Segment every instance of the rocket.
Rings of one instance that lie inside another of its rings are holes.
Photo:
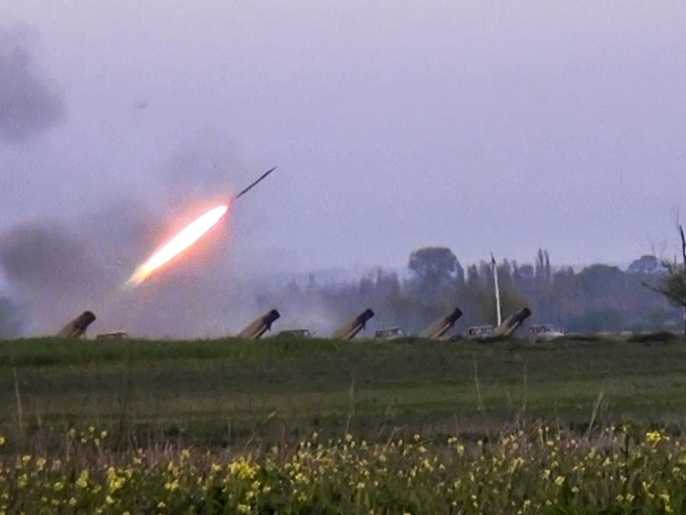
[[[165,265],[192,246],[223,218],[229,209],[229,205],[219,205],[206,212],[190,223],[155,251],[147,260],[137,267],[125,284],[126,287],[134,287],[141,284],[160,268]],[[239,199],[277,169],[273,167],[235,196],[233,200]]]
[[[241,197],[247,193],[277,169],[277,167],[273,167],[262,175],[252,183],[235,196],[234,200],[238,200]]]

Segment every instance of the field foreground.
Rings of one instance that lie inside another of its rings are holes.
[[[536,345],[515,341],[487,344],[463,343],[451,344],[412,340],[388,343],[269,339],[256,343],[234,340],[178,342],[127,341],[104,343],[46,339],[0,342],[0,401],[5,408],[0,413],[0,432],[11,442],[4,452],[48,452],[64,448],[64,436],[70,429],[83,430],[91,425],[110,433],[109,446],[121,450],[168,444],[226,448],[246,445],[290,445],[315,432],[329,439],[349,433],[369,441],[385,441],[392,435],[408,436],[416,433],[439,439],[456,435],[474,439],[541,423],[583,434],[600,427],[630,423],[650,427],[668,427],[672,433],[681,431],[686,411],[686,346],[684,340],[633,342],[615,340],[565,341]]]
[[[370,444],[347,435],[335,441],[320,442],[316,434],[292,449],[273,448],[253,453],[246,451],[233,455],[195,450],[144,450],[115,454],[103,451],[99,443],[108,436],[92,428],[83,435],[72,434],[73,444],[61,458],[24,455],[0,463],[0,513],[87,513],[110,514],[158,513],[211,514],[493,514],[554,513],[657,514],[686,512],[686,440],[655,431],[644,433],[627,428],[605,430],[591,439],[562,435],[542,426],[535,431],[506,434],[495,440],[472,443],[453,438],[439,444],[429,444],[416,434],[408,441],[389,439],[385,444]]]
[[[48,339],[0,342],[0,469],[0,513],[212,513],[347,514],[686,513],[686,437],[683,430],[686,401],[686,342],[677,338],[646,338],[641,341],[593,340],[532,344],[521,341],[447,344],[413,340],[385,343],[270,339],[256,344],[238,340],[179,342],[126,341],[105,343]]]

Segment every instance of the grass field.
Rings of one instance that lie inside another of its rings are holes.
[[[188,514],[516,514],[662,514],[686,512],[686,419],[686,340],[645,337],[643,342],[614,339],[565,340],[544,344],[515,341],[488,343],[437,343],[415,340],[382,343],[271,339],[255,343],[237,340],[155,342],[135,340],[103,343],[49,339],[0,342],[0,480],[0,513]]]
[[[0,434],[9,435],[16,449],[59,446],[66,430],[93,427],[109,431],[111,445],[145,447],[162,442],[210,446],[295,442],[314,431],[331,438],[348,433],[373,441],[383,441],[393,434],[415,434],[440,438],[449,435],[489,435],[508,427],[517,428],[539,421],[585,433],[590,425],[599,426],[628,422],[678,430],[686,419],[686,341],[642,343],[615,340],[563,341],[536,345],[514,341],[488,344],[468,343],[437,343],[413,340],[383,343],[269,339],[255,343],[233,340],[155,342],[134,340],[104,343],[41,339],[0,342],[0,362]]]

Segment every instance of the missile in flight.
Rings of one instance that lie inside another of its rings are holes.
[[[272,173],[277,169],[277,167],[273,167],[262,175],[248,186],[240,192],[234,197],[234,200],[238,200],[241,197],[247,193],[265,179]]]

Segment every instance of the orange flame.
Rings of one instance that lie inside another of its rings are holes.
[[[228,206],[222,205],[212,209],[201,216],[184,228],[166,243],[153,253],[151,257],[136,269],[132,276],[128,280],[126,285],[130,287],[134,287],[139,285],[145,281],[150,275],[197,242],[204,235],[223,218],[228,210]]]

